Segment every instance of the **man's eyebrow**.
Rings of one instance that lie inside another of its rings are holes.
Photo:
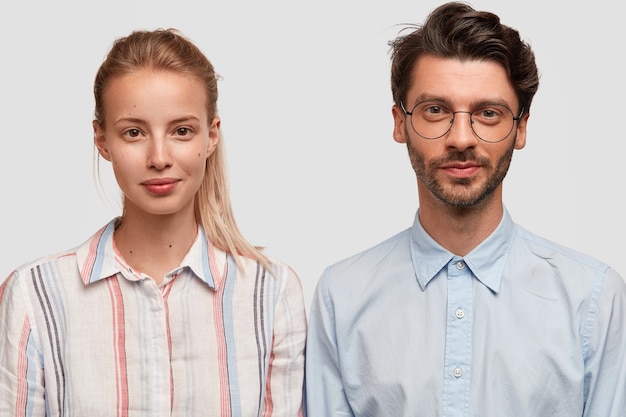
[[[114,121],[114,124],[118,124],[122,122],[126,122],[138,124],[145,124],[148,122],[142,118],[132,117],[120,117]],[[196,121],[201,120],[197,116],[191,115],[186,116],[182,116],[168,121],[168,124],[174,124],[183,122]]]

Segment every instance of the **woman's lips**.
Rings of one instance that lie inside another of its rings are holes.
[[[159,178],[157,179],[153,179],[142,182],[141,184],[150,192],[157,195],[163,195],[169,193],[175,188],[179,181],[173,178]]]

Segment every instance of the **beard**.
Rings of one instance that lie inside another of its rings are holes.
[[[411,164],[418,180],[420,180],[433,195],[445,204],[457,208],[470,208],[477,205],[491,195],[502,182],[507,174],[511,162],[515,144],[514,136],[510,146],[506,151],[496,162],[494,167],[489,159],[478,156],[472,148],[462,152],[450,152],[442,157],[427,161],[424,156],[411,146],[410,141],[406,141]],[[488,174],[485,180],[474,178],[442,178],[439,166],[453,162],[465,162],[470,161],[477,163]],[[405,132],[407,139],[409,132]]]

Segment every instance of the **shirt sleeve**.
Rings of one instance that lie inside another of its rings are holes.
[[[304,363],[304,354],[306,338],[306,314],[301,283],[298,277],[291,269],[287,267],[283,290],[277,302],[275,318],[271,360],[268,373],[264,408],[265,412],[264,416],[281,417],[301,417],[303,413]]]
[[[583,417],[599,416],[612,417],[623,417],[626,409],[626,284],[616,271],[609,269],[600,282],[596,297],[592,300],[587,321],[588,325],[588,337],[583,339],[583,349],[585,353],[585,376],[586,402]]]
[[[320,280],[314,293],[310,311],[310,315],[307,339],[306,358],[306,370],[305,374],[306,386],[305,400],[307,417],[343,417],[354,416],[346,396],[343,386],[337,345],[335,321],[333,303],[329,289],[329,270],[326,270]]]
[[[40,351],[37,346],[35,335],[28,310],[28,303],[20,286],[21,282],[18,273],[14,272],[0,285],[0,415],[17,417],[26,416],[45,416],[45,396],[43,372],[43,363]]]

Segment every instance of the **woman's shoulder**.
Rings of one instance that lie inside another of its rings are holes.
[[[76,264],[76,251],[73,249],[39,257],[21,265],[16,268],[2,281],[0,281],[0,306],[15,306],[15,303],[22,304],[28,304],[25,300],[36,300],[41,294],[42,288],[48,287],[51,283],[62,281],[58,278],[62,275],[64,283],[73,281],[78,282],[79,273]],[[0,316],[2,315],[1,311],[3,307],[0,307]]]
[[[92,252],[94,248],[94,241],[100,239],[104,231],[110,223],[104,226],[94,233],[85,241],[74,247],[47,254],[42,256],[36,257],[29,261],[20,265],[11,272],[8,278],[19,279],[23,276],[31,277],[35,274],[50,274],[56,271],[62,271],[65,273],[78,270],[78,264],[81,252]]]
[[[68,263],[75,263],[77,247],[37,257],[20,265],[11,272],[10,276],[31,276],[33,271],[40,271],[44,269],[48,269],[52,266]]]
[[[297,274],[293,268],[287,263],[282,260],[266,255],[266,262],[263,262],[262,260],[247,256],[239,256],[236,262],[240,263],[246,275],[255,275],[259,273],[264,274],[268,274],[281,279],[287,278],[291,279],[298,278]]]
[[[298,274],[291,265],[280,259],[266,255],[266,260],[265,264],[260,260],[249,257],[240,257],[239,261],[243,267],[244,275],[249,278],[254,278],[272,281],[281,287],[293,287],[291,286],[301,287],[301,282]]]

